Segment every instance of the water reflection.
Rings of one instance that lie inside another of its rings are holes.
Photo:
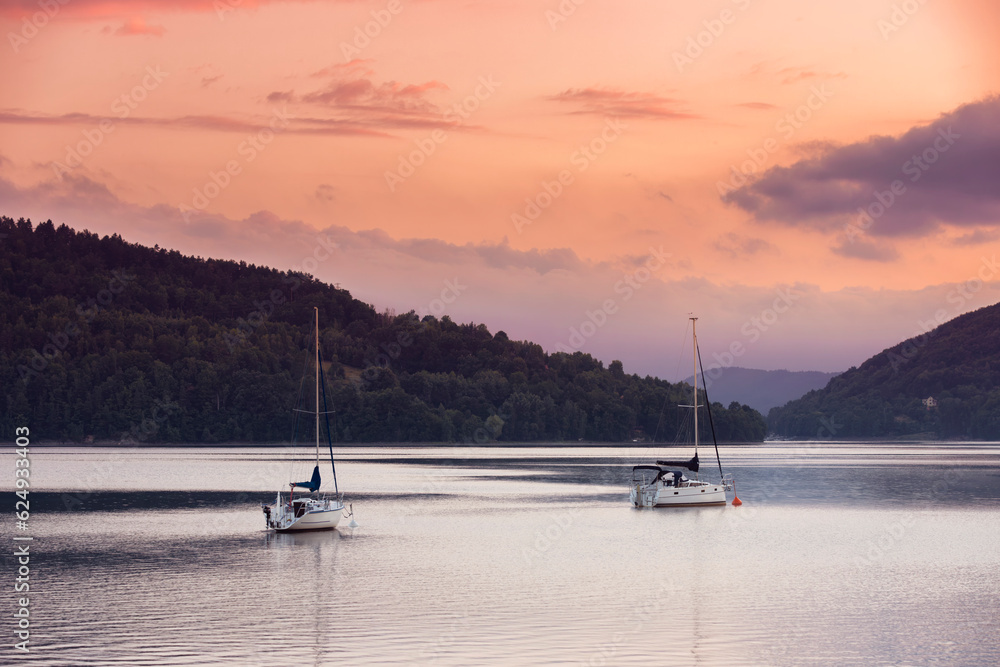
[[[340,528],[329,530],[293,532],[282,533],[271,531],[263,531],[264,544],[266,549],[303,549],[308,548],[318,554],[326,545],[331,545],[335,548],[337,543],[344,538]],[[349,531],[347,540],[354,536],[352,529],[346,529]]]
[[[632,510],[624,481],[633,460],[610,451],[527,449],[435,457],[434,450],[394,448],[387,454],[372,449],[337,468],[362,527],[280,535],[263,531],[259,502],[273,499],[273,491],[245,488],[251,467],[283,455],[262,450],[243,462],[230,451],[197,452],[196,461],[163,449],[139,454],[96,487],[74,486],[75,476],[95,459],[103,466],[116,464],[106,452],[42,450],[33,463],[38,586],[33,592],[39,645],[29,664],[161,665],[390,664],[702,664],[706,665],[895,664],[983,665],[1000,663],[995,633],[1000,599],[1000,447],[876,448],[836,446],[828,449],[772,446],[736,450],[723,463],[736,474],[744,507]]]

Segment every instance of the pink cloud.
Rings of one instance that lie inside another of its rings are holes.
[[[761,102],[747,102],[735,105],[740,107],[747,108],[755,110],[769,110],[778,108],[773,104]]]
[[[743,259],[764,252],[776,253],[776,248],[769,242],[760,238],[750,237],[734,232],[729,232],[713,242],[713,247],[727,256],[731,259]]]
[[[276,0],[173,0],[166,2],[155,0],[71,0],[65,4],[59,3],[59,14],[87,19],[125,18],[140,13],[153,12],[157,13],[170,12],[215,12],[240,9],[253,9]],[[38,0],[0,0],[0,15],[18,18],[39,11]],[[314,0],[298,0],[302,2],[310,2]]]
[[[659,120],[675,120],[696,119],[701,117],[679,109],[682,101],[646,92],[632,92],[609,88],[581,88],[566,90],[547,99],[576,107],[571,114],[592,114],[606,116],[618,116]]]
[[[723,200],[751,214],[758,222],[772,222],[790,227],[812,229],[847,240],[834,249],[841,256],[885,262],[900,257],[888,243],[888,238],[922,238],[939,233],[943,228],[1000,229],[1000,197],[996,185],[1000,178],[1000,95],[965,104],[928,124],[915,126],[899,136],[873,136],[854,143],[822,148],[787,166],[772,167],[748,183],[724,196]],[[884,239],[882,243],[855,243],[861,234]]]
[[[834,79],[843,79],[848,77],[844,72],[831,73],[812,68],[796,67],[786,67],[778,70],[777,74],[781,79],[780,83],[788,85],[793,84],[814,79],[821,79],[825,80]]]
[[[446,280],[462,286],[461,295],[443,312],[459,322],[484,322],[493,332],[501,328],[513,338],[534,340],[550,351],[569,340],[570,332],[611,298],[617,307],[606,323],[579,348],[607,362],[621,358],[627,371],[670,378],[676,370],[676,358],[664,350],[664,332],[676,331],[694,305],[701,317],[702,349],[708,357],[740,341],[746,350],[739,363],[750,368],[837,371],[855,365],[888,346],[914,335],[916,324],[945,308],[951,316],[961,313],[946,298],[956,287],[948,283],[915,290],[892,290],[858,287],[829,292],[807,284],[759,286],[714,283],[703,278],[687,278],[668,265],[626,298],[615,288],[651,255],[643,244],[635,248],[637,255],[599,264],[581,259],[570,249],[518,250],[505,242],[456,244],[433,238],[395,238],[379,229],[356,231],[336,225],[321,229],[262,210],[240,219],[207,213],[196,214],[187,225],[176,207],[167,205],[141,206],[123,200],[101,183],[72,175],[21,189],[0,176],[0,215],[46,219],[102,234],[121,233],[128,241],[173,248],[187,254],[238,260],[283,269],[308,270],[321,280],[340,283],[361,299],[381,308],[424,311],[440,294]],[[782,294],[792,301],[779,324],[748,338],[746,328]],[[1000,300],[1000,283],[989,282],[963,307],[966,311]],[[739,243],[753,245],[753,239],[735,238]]]
[[[137,116],[109,119],[118,124],[159,127],[210,130],[224,132],[257,132],[268,128],[271,117],[252,119],[218,115],[189,115],[187,116],[154,118]],[[386,136],[383,132],[349,120],[297,116],[292,114],[289,118],[289,126],[281,131],[293,134]],[[96,125],[109,118],[86,113],[74,112],[56,115],[12,110],[0,111],[0,124],[71,125]]]
[[[119,36],[128,36],[143,35],[162,36],[167,30],[161,25],[148,25],[142,17],[133,17],[125,21],[118,29],[114,31],[114,35]]]
[[[357,76],[373,76],[375,72],[370,65],[375,61],[371,59],[362,59],[356,58],[346,63],[337,63],[320,69],[310,75],[311,77],[320,78],[324,78],[334,76],[343,76],[343,72],[349,72]]]
[[[419,127],[430,128],[445,127],[452,128],[455,124],[444,119],[445,109],[430,98],[435,93],[450,90],[446,84],[435,80],[414,84],[406,84],[394,81],[376,82],[364,60],[354,60],[349,63],[322,68],[311,77],[331,77],[326,86],[315,90],[298,93],[294,89],[273,91],[265,97],[270,103],[282,102],[315,106],[344,118],[363,124],[384,127]]]
[[[334,80],[324,89],[300,96],[302,101],[310,103],[317,103],[341,108],[372,109],[398,113],[426,113],[439,112],[437,106],[423,98],[429,91],[449,89],[446,85],[435,80],[421,84],[401,84],[394,81],[376,84],[369,79],[354,79],[352,80]]]

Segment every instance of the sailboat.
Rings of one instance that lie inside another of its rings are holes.
[[[319,346],[319,319],[318,308],[314,308],[315,312],[315,440],[315,466],[310,480],[303,482],[292,482],[286,497],[280,490],[273,505],[262,504],[262,508],[267,528],[280,532],[332,529],[337,527],[344,512],[343,495],[339,492],[333,458],[332,443],[329,436],[329,423],[327,418],[327,433],[334,486],[333,498],[319,492],[322,481],[320,470],[320,415],[327,415],[320,408],[320,386],[321,370]],[[303,489],[309,493],[296,495],[296,489]],[[325,385],[323,391],[323,403],[325,408]]]
[[[700,406],[698,402],[698,375],[700,356],[697,342],[696,325],[697,317],[691,317],[693,337],[694,361],[693,405],[683,407],[694,409],[694,457],[689,460],[658,460],[655,465],[638,465],[633,467],[630,494],[630,499],[634,507],[665,507],[724,506],[727,502],[726,491],[735,489],[732,473],[723,474],[716,442],[715,447],[719,469],[720,480],[717,484],[701,480],[698,476],[700,465],[698,454],[699,439],[698,428],[698,407],[707,407],[711,424],[711,411],[706,392],[706,406]],[[689,478],[681,468],[690,471],[695,478]],[[712,423],[713,442],[715,440],[714,427]]]

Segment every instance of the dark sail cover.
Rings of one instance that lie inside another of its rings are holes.
[[[667,467],[683,467],[695,472],[699,472],[699,461],[698,456],[696,453],[693,458],[688,461],[680,461],[672,460],[668,461],[658,460],[656,465]]]
[[[311,491],[315,492],[320,488],[321,482],[321,478],[319,468],[317,465],[313,472],[311,481],[307,482],[295,483],[292,486],[306,488]]]

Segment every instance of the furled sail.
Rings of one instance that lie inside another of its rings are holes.
[[[307,482],[294,483],[293,486],[305,488],[314,492],[320,488],[321,483],[321,479],[319,467],[317,466],[314,468],[311,480]]]
[[[662,460],[657,460],[657,465],[667,467],[683,467],[697,473],[699,469],[699,460],[697,452],[694,457],[688,461],[684,461],[670,460],[666,461]]]

